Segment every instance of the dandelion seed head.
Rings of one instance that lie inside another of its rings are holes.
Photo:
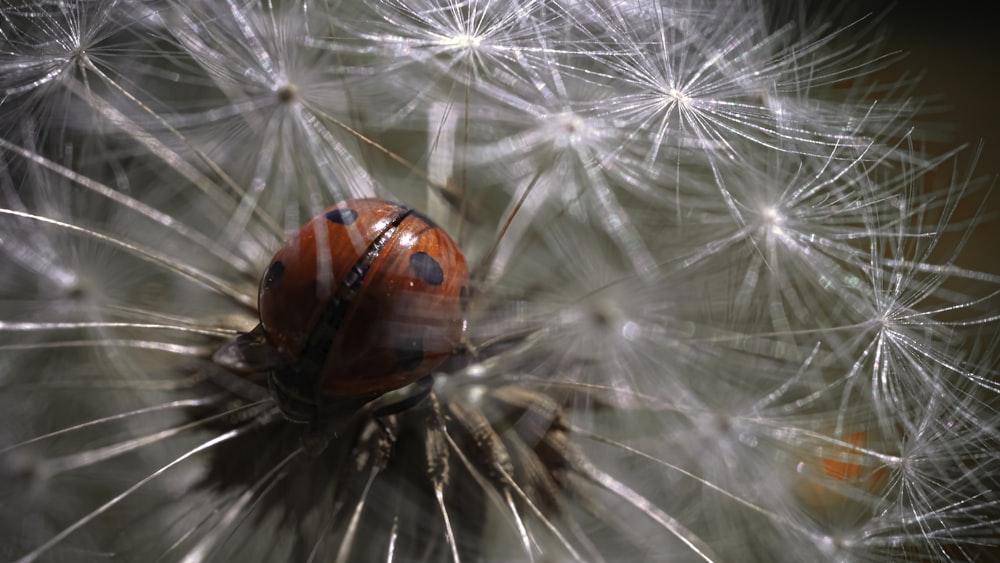
[[[571,112],[557,114],[551,117],[551,130],[549,134],[555,149],[573,148],[581,146],[587,147],[591,141],[599,137],[597,131],[586,122],[584,118]]]
[[[762,214],[766,222],[772,225],[780,225],[785,222],[785,218],[776,208],[772,206],[768,206],[762,210]]]
[[[794,7],[768,8],[758,3],[395,0],[275,3],[254,1],[210,3],[74,2],[0,8],[0,302],[0,483],[11,510],[0,516],[0,542],[24,560],[91,557],[136,560],[789,560],[973,560],[997,546],[998,402],[997,276],[956,265],[984,212],[958,212],[986,188],[945,156],[924,154],[913,119],[919,106],[904,78],[880,87],[869,74],[887,65],[863,20],[839,28]],[[258,291],[267,263],[291,232],[336,201],[388,196],[434,218],[457,242],[471,265],[466,330],[439,368],[429,395],[398,412],[381,410],[415,391],[405,387],[348,410],[336,427],[287,421],[253,346],[231,347],[259,324]]]
[[[786,217],[782,214],[773,206],[768,206],[763,209],[761,215],[763,222],[763,227],[768,234],[779,239],[785,237],[784,225],[787,221]]]
[[[275,92],[279,100],[286,103],[294,101],[297,94],[297,89],[295,85],[290,83],[286,83],[277,87]]]
[[[667,93],[668,100],[675,102],[685,109],[689,109],[692,102],[691,98],[675,87],[671,87]]]
[[[446,47],[451,47],[466,50],[475,50],[479,48],[483,39],[482,37],[465,34],[460,34],[453,37],[441,39],[441,44]]]

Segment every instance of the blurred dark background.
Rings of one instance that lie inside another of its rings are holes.
[[[910,70],[924,73],[915,94],[927,97],[931,111],[924,115],[928,121],[945,132],[950,146],[969,144],[972,150],[982,141],[983,151],[977,168],[978,174],[989,177],[994,189],[985,205],[990,221],[977,229],[973,243],[963,254],[961,265],[1000,274],[1000,181],[996,178],[1000,170],[1000,18],[995,17],[993,3],[979,3],[961,0],[931,3],[902,1],[896,4],[850,0],[855,14],[860,15],[870,11],[877,15],[884,14],[886,48],[908,53],[905,59],[886,70],[887,78]],[[968,216],[975,211],[974,201],[961,211]],[[968,163],[973,151],[967,150],[962,161]]]

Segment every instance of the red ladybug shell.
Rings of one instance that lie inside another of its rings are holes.
[[[329,398],[348,398],[375,396],[410,384],[432,371],[457,348],[463,332],[467,271],[463,255],[449,236],[427,218],[401,205],[377,199],[359,199],[338,203],[304,225],[274,256],[261,282],[258,305],[263,333],[269,344],[305,377],[315,376],[315,392]]]

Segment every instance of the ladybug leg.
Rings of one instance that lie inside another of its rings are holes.
[[[234,339],[224,345],[215,352],[212,357],[213,362],[236,374],[254,374],[264,372],[284,363],[277,350],[267,343],[262,327],[258,324],[251,332],[238,334]]]
[[[311,428],[308,432],[304,433],[300,438],[300,444],[306,454],[312,457],[319,457],[326,449],[331,439],[331,433],[322,428]]]
[[[375,419],[379,419],[403,412],[415,406],[425,399],[430,393],[433,387],[434,380],[433,375],[429,374],[414,383],[414,392],[410,395],[397,401],[378,407],[373,410],[372,415]]]
[[[415,407],[429,395],[434,387],[434,375],[426,375],[413,383],[413,393],[397,401],[376,408],[372,412],[372,418],[390,442],[396,443],[396,434],[393,428],[397,426],[395,415]]]

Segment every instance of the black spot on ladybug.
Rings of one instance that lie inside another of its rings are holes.
[[[411,340],[401,344],[395,351],[396,355],[396,361],[399,368],[404,371],[410,371],[415,369],[420,365],[423,360],[424,356],[422,344],[421,340]]]
[[[284,264],[280,261],[276,261],[270,265],[264,275],[263,289],[268,289],[283,277],[285,270]]]
[[[437,286],[442,284],[444,280],[444,274],[440,265],[435,259],[425,252],[415,252],[410,257],[409,261],[411,267],[419,278],[431,285]]]
[[[468,291],[466,286],[462,286],[459,293],[460,307],[462,311],[466,311],[468,308]]]
[[[334,209],[325,214],[326,218],[333,223],[340,224],[347,226],[351,225],[356,221],[358,214],[357,212],[351,209]]]

